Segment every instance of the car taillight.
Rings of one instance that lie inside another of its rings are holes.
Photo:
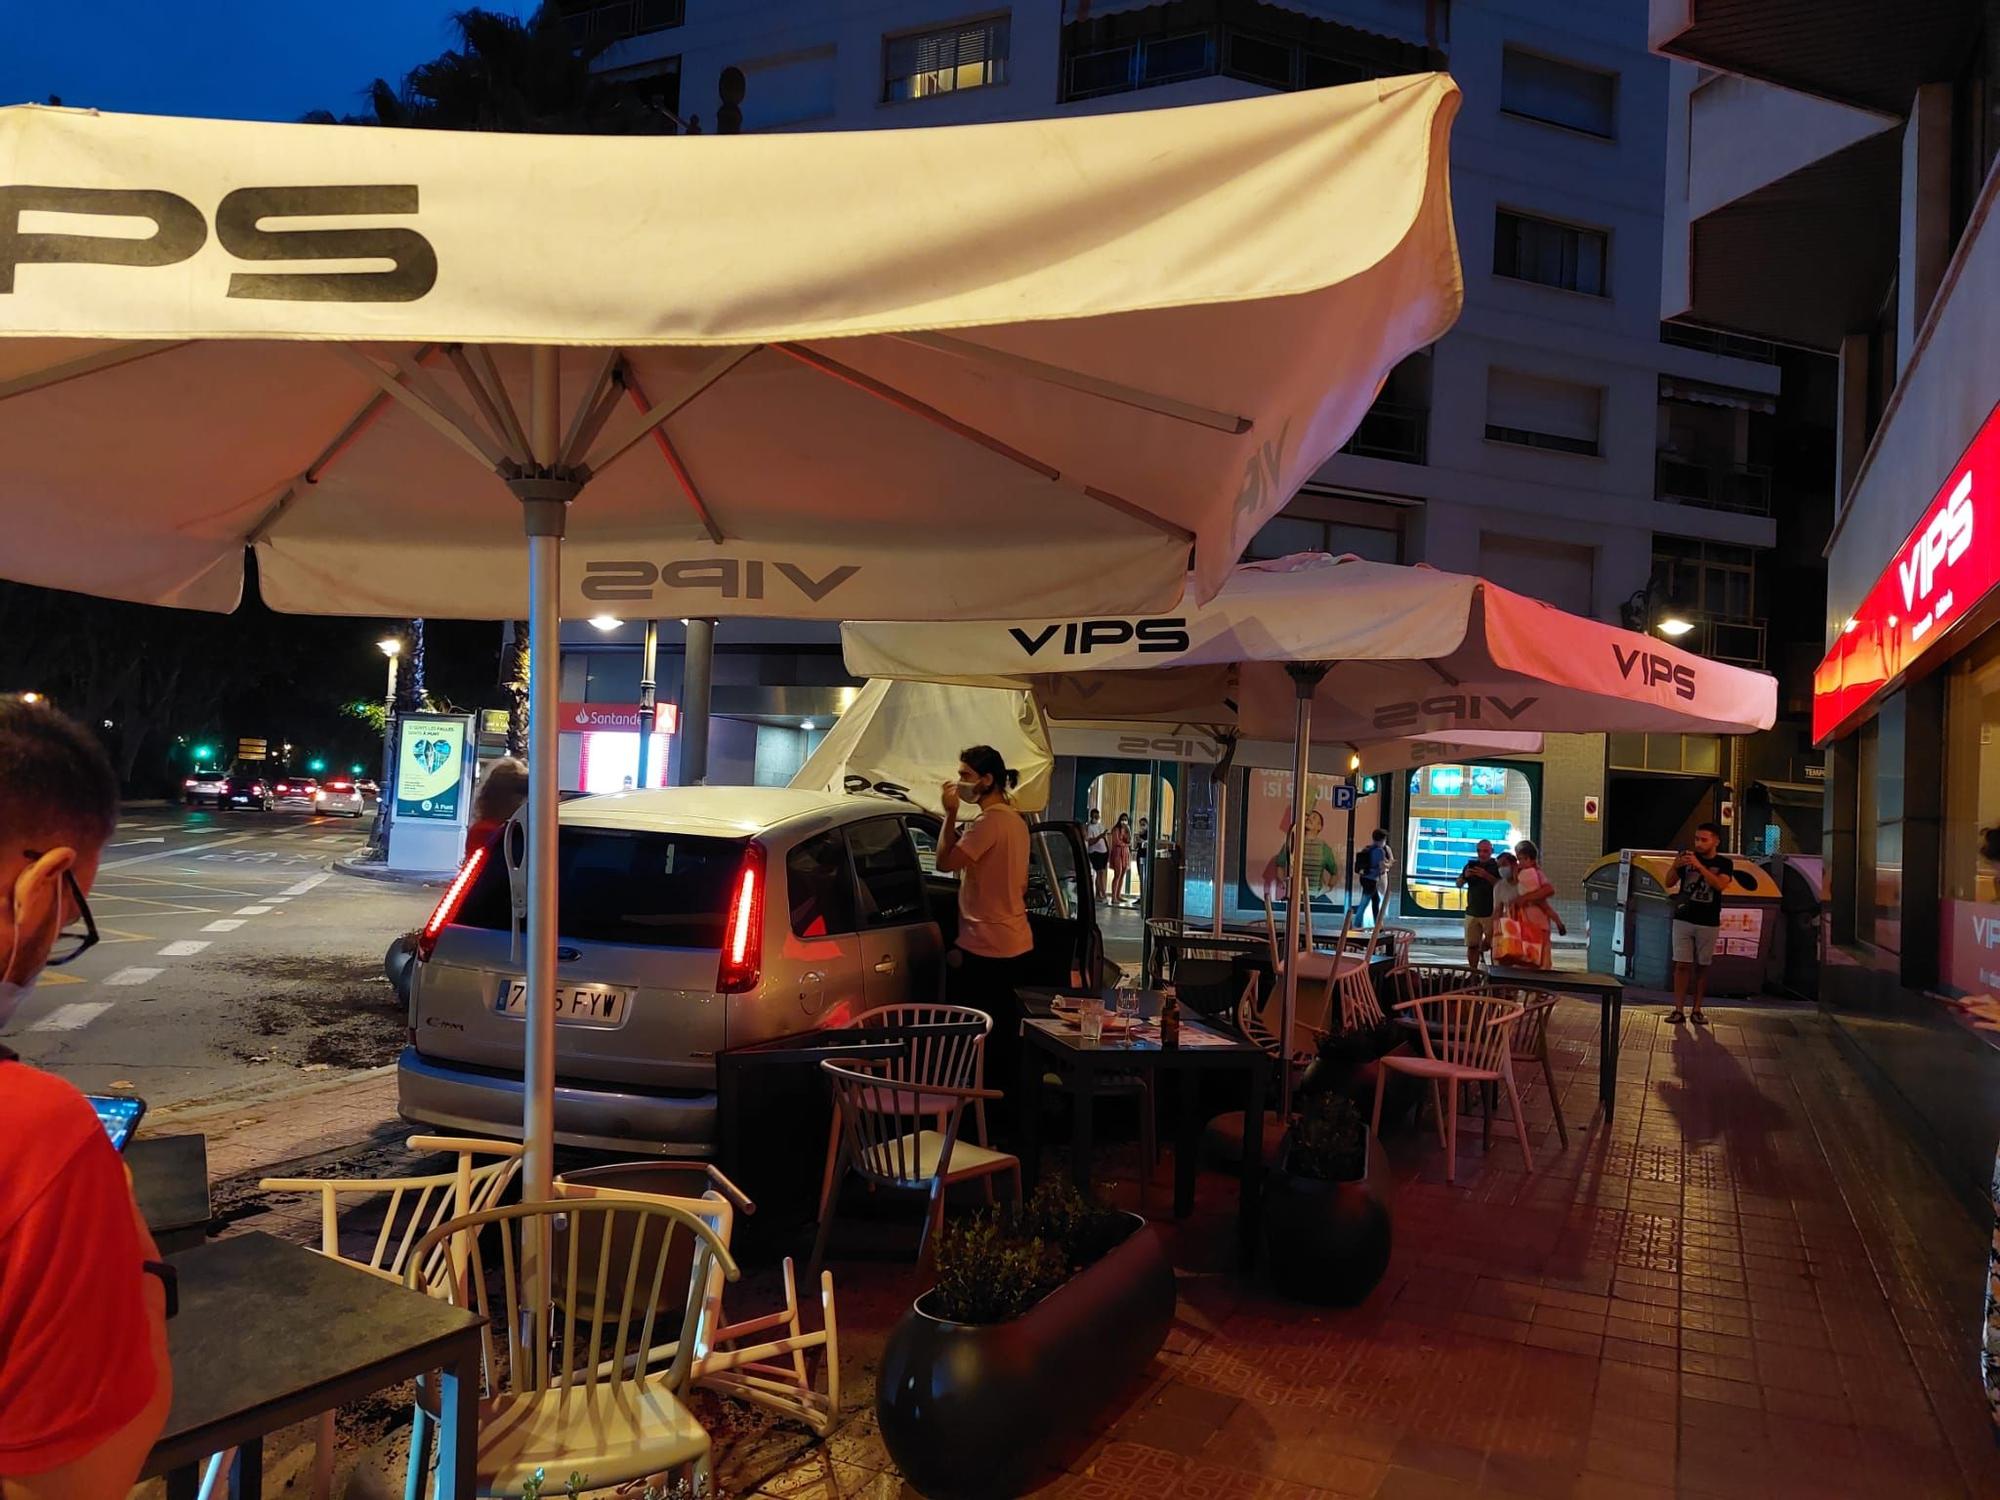
[[[184,788],[193,788],[197,786],[197,781],[192,778],[184,780]]]
[[[722,993],[741,993],[755,988],[760,980],[766,855],[763,846],[752,841],[746,848],[742,863],[730,889],[716,989]]]
[[[428,961],[442,930],[454,920],[471,886],[483,865],[488,852],[487,847],[480,847],[468,858],[449,886],[419,935],[415,953],[420,961]]]
[[[288,784],[280,783],[275,786],[275,791],[279,793],[284,793],[288,791]]]

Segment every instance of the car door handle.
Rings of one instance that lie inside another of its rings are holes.
[[[877,961],[873,967],[876,973],[886,975],[894,973],[897,966],[892,958],[885,956]]]
[[[824,983],[825,975],[822,971],[807,971],[800,976],[801,983],[808,985],[820,985]]]

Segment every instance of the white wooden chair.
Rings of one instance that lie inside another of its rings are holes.
[[[1391,1070],[1431,1081],[1440,1139],[1446,1150],[1446,1182],[1454,1182],[1460,1084],[1479,1084],[1484,1102],[1484,1084],[1501,1083],[1507,1092],[1525,1167],[1533,1172],[1533,1159],[1512,1067],[1512,1034],[1524,1011],[1508,997],[1457,991],[1403,1002],[1395,1009],[1413,1015],[1421,1024],[1414,1029],[1423,1049],[1420,1054],[1390,1054],[1380,1059],[1371,1128],[1379,1130],[1386,1080]],[[1490,1132],[1490,1109],[1483,1112]]]
[[[1547,991],[1523,987],[1494,991],[1522,1006],[1523,1015],[1512,1032],[1511,1059],[1516,1063],[1537,1065],[1544,1080],[1562,1148],[1567,1148],[1567,1130],[1554,1073],[1548,1037],[1548,1026],[1559,997]]]
[[[734,1323],[728,1319],[723,1302],[724,1279],[715,1265],[704,1288],[691,1381],[803,1422],[819,1436],[828,1435],[838,1418],[840,1407],[838,1335],[832,1275],[823,1271],[820,1278],[821,1329],[810,1333],[803,1328],[793,1259],[787,1256],[783,1262],[784,1306],[777,1311]],[[575,1176],[557,1176],[553,1185],[557,1199],[604,1198],[663,1203],[691,1212],[712,1227],[726,1246],[732,1246],[736,1215],[754,1213],[754,1203],[713,1165],[644,1163],[643,1169],[685,1179],[685,1191],[655,1191],[617,1184],[615,1168],[593,1168]],[[679,1350],[675,1342],[651,1350],[654,1363],[670,1363]],[[820,1377],[816,1380],[808,1366],[808,1354],[819,1350]],[[590,1181],[598,1173],[611,1180]]]
[[[1000,1091],[967,1086],[950,1087],[930,1082],[906,1083],[895,1080],[875,1065],[844,1066],[826,1060],[819,1065],[833,1086],[837,1149],[824,1185],[812,1266],[822,1266],[840,1186],[850,1171],[874,1185],[928,1193],[928,1210],[919,1248],[919,1262],[927,1262],[942,1221],[946,1193],[952,1185],[1003,1173],[1010,1174],[1017,1202],[1022,1192],[1020,1164],[1014,1156],[960,1139],[967,1104],[1001,1097]]]
[[[258,1188],[265,1193],[316,1196],[320,1203],[320,1253],[394,1282],[403,1282],[415,1247],[446,1221],[496,1206],[519,1174],[524,1147],[518,1142],[417,1135],[406,1140],[408,1150],[421,1154],[453,1153],[458,1159],[449,1171],[384,1179],[264,1178]],[[385,1199],[382,1222],[372,1241],[357,1254],[342,1250],[339,1221],[343,1208],[353,1209],[370,1199]],[[329,1500],[335,1445],[335,1414],[329,1410],[319,1419],[311,1493],[312,1500]],[[432,1290],[443,1283],[449,1255],[463,1253],[448,1240],[440,1240],[420,1264],[419,1284]],[[213,1457],[203,1489],[211,1488],[222,1467]]]
[[[406,1284],[422,1288],[421,1258],[456,1238],[465,1252],[444,1257],[450,1271],[436,1293],[482,1319],[483,1378],[474,1469],[480,1494],[518,1497],[539,1468],[551,1476],[582,1472],[593,1490],[689,1467],[694,1494],[712,1494],[709,1435],[681,1401],[692,1374],[709,1277],[735,1281],[739,1270],[715,1230],[698,1215],[663,1202],[607,1196],[496,1207],[449,1220],[424,1237],[406,1271]],[[422,1496],[438,1419],[435,1381],[419,1380],[405,1496]],[[531,1261],[544,1269],[551,1291],[539,1309],[528,1300],[522,1270]],[[663,1363],[653,1358],[656,1347],[670,1344],[675,1352]],[[663,1322],[673,1339],[655,1339]]]

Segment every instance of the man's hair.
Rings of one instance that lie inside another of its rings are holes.
[[[100,742],[78,723],[46,704],[9,696],[0,698],[0,836],[74,835],[95,845],[108,841],[118,821],[118,779]]]
[[[1720,841],[1722,834],[1722,830],[1719,825],[1711,821],[1704,821],[1697,826],[1696,833],[1704,832],[1712,834]]]
[[[1376,842],[1382,842],[1386,841],[1389,835],[1387,829],[1383,828],[1376,828],[1373,833],[1373,840]]]

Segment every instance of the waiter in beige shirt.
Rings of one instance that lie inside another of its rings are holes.
[[[1026,821],[1012,805],[1008,793],[1019,779],[993,747],[978,744],[962,750],[957,781],[942,785],[943,824],[935,863],[939,871],[959,874],[959,927],[956,948],[948,961],[950,999],[986,1012],[994,1023],[987,1043],[985,1076],[989,1086],[1016,1092],[1022,1013],[1015,986],[1027,981],[1024,961],[1034,946],[1025,906],[1030,837]],[[1011,1098],[992,1111],[997,1133],[1005,1133],[1012,1120]],[[962,804],[976,806],[980,815],[961,833],[958,820]]]

